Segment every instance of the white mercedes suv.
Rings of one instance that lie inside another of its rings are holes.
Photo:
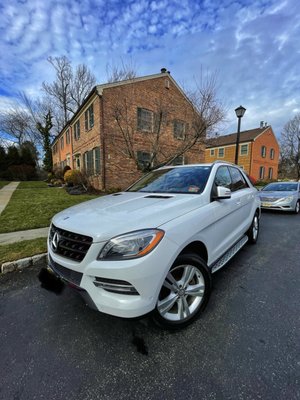
[[[116,316],[130,318],[142,316],[149,313],[160,326],[171,329],[181,328],[189,324],[201,313],[208,301],[211,289],[211,275],[226,264],[247,242],[256,243],[259,234],[260,201],[256,190],[242,170],[235,165],[219,161],[212,164],[205,164],[163,167],[148,173],[125,191],[102,197],[71,207],[53,217],[48,239],[48,270],[81,293],[89,305],[102,312]]]

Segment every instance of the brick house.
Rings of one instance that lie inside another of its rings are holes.
[[[53,164],[55,168],[63,168],[66,164],[72,168],[85,171],[94,187],[101,189],[122,188],[127,187],[142,175],[142,167],[151,159],[151,155],[156,143],[156,136],[155,132],[159,132],[160,138],[159,150],[155,159],[155,164],[159,164],[163,157],[167,157],[183,145],[186,136],[192,128],[195,115],[195,110],[178,84],[166,70],[162,69],[161,73],[119,82],[104,84],[95,86],[84,102],[69,122],[55,139],[52,145]],[[198,163],[204,161],[204,144],[196,143],[192,148],[173,161],[174,164]]]
[[[268,180],[277,179],[278,175],[279,153],[280,149],[278,143],[271,126],[267,126],[262,123],[259,128],[240,132],[239,150],[238,157],[238,163],[249,175],[257,180]],[[207,140],[205,154],[205,162],[212,162],[218,159],[235,163],[235,157],[237,133],[227,135],[221,136]]]

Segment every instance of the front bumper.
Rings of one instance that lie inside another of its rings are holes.
[[[101,312],[120,317],[131,318],[138,317],[148,313],[155,308],[159,292],[166,275],[174,261],[175,256],[178,248],[173,242],[164,237],[159,245],[149,254],[140,258],[130,260],[116,261],[98,261],[97,257],[104,243],[93,243],[85,257],[81,262],[76,262],[56,254],[52,250],[48,244],[48,262],[51,269],[64,280],[77,289],[82,291],[90,299],[87,303]],[[126,294],[111,291],[105,283],[114,281],[119,287],[126,286],[134,288]]]
[[[279,202],[270,202],[262,201],[261,204],[261,208],[264,209],[274,210],[289,211],[294,211],[295,207],[295,206],[294,202],[287,202],[283,201]]]

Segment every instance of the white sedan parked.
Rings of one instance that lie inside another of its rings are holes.
[[[48,240],[48,257],[49,267],[53,273],[79,291],[90,305],[99,311],[120,317],[133,318],[149,313],[160,326],[172,329],[184,327],[195,319],[207,304],[211,289],[211,275],[220,268],[248,242],[256,243],[259,231],[260,203],[256,190],[242,170],[230,163],[216,162],[212,164],[206,164],[164,167],[151,172],[143,177],[126,191],[98,198],[70,208],[53,217]]]

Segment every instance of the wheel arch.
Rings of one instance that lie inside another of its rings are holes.
[[[204,243],[200,241],[193,241],[184,247],[179,254],[180,255],[184,254],[185,253],[195,253],[199,256],[207,263],[208,261],[208,254],[207,249]]]

